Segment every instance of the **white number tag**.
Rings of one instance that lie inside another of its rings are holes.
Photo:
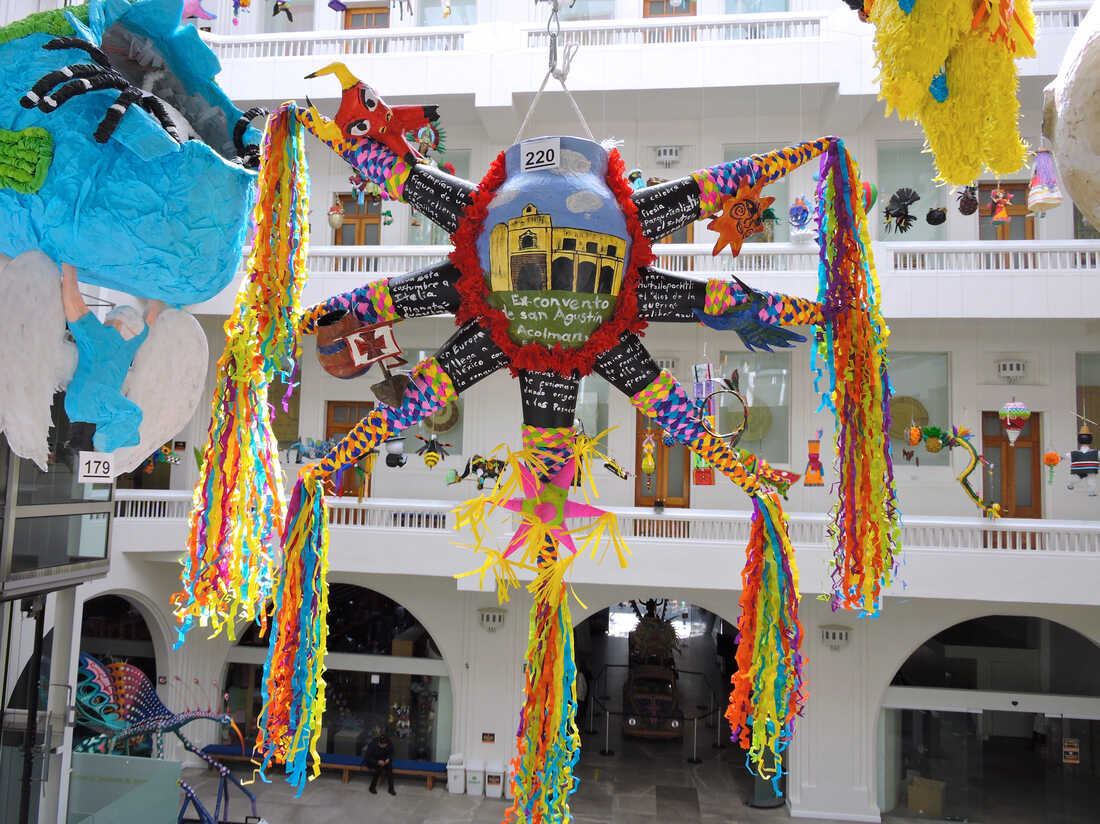
[[[521,172],[559,168],[561,159],[560,138],[554,137],[525,141],[520,144],[521,162]]]
[[[88,451],[79,452],[78,483],[110,483],[113,478],[113,469],[112,454]]]

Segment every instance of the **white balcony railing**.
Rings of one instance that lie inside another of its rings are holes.
[[[229,60],[331,56],[346,56],[460,51],[465,48],[465,38],[469,29],[450,27],[440,28],[378,29],[343,31],[322,31],[251,35],[223,35],[203,33],[202,38],[221,61]]]
[[[1100,241],[1086,240],[1059,241],[1008,241],[903,243],[895,242],[875,242],[872,247],[877,267],[883,271],[897,271],[909,274],[975,273],[990,272],[1035,275],[1063,273],[1100,273]],[[709,244],[654,244],[655,267],[701,276],[732,272],[766,272],[817,275],[819,256],[815,243],[746,243],[736,259],[727,252],[714,257]],[[451,252],[451,246],[311,246],[309,257],[311,275],[331,276],[344,274],[390,276],[414,271],[444,261]]]
[[[1100,243],[1093,241],[1022,241],[990,241],[967,243],[892,243],[876,245],[876,262],[898,271],[937,273],[1016,272],[1032,274],[1063,272],[1100,272]],[[889,260],[882,260],[877,247],[883,247],[890,256]]]
[[[962,517],[906,516],[902,532],[902,548],[950,552],[985,551],[1034,552],[1100,556],[1100,522],[1029,519],[1002,519],[994,521]],[[621,532],[631,541],[683,541],[740,545],[748,541],[750,512],[670,508],[659,514],[648,508],[608,507],[617,515]],[[436,532],[452,532],[455,502],[422,500],[329,498],[329,523],[334,528]],[[130,520],[185,520],[191,508],[191,494],[185,491],[115,490],[115,518]],[[815,513],[789,513],[789,530],[794,547],[826,547],[827,516]]]
[[[812,15],[776,12],[764,14],[749,14],[716,18],[682,17],[663,19],[579,21],[562,24],[559,45],[575,44],[582,47],[631,46],[650,44],[694,44],[711,42],[810,39],[818,39],[821,35],[823,15]],[[549,45],[549,34],[544,26],[527,30],[527,48],[544,49]]]
[[[621,19],[562,23],[560,45],[572,43],[587,47],[722,43],[743,41],[820,40],[827,37],[827,13],[773,12],[769,13],[662,19]],[[472,27],[417,27],[392,29],[308,31],[275,34],[225,35],[206,33],[200,35],[221,60],[303,58],[326,56],[346,56],[464,51],[473,48],[468,39]],[[1033,4],[1039,32],[1070,31],[1078,26],[1092,4],[1086,0],[1061,0]],[[540,51],[548,45],[546,26],[521,26],[504,35],[499,28],[493,43],[507,42]],[[849,13],[843,10],[834,10],[833,14]]]

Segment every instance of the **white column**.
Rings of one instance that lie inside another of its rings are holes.
[[[51,597],[54,602],[53,638],[50,664],[47,712],[45,718],[40,718],[39,725],[50,733],[45,741],[48,750],[44,757],[48,760],[48,776],[39,812],[39,821],[64,823],[66,819],[71,762],[73,728],[66,723],[75,699],[79,653],[82,613],[77,607],[76,586],[58,592]]]

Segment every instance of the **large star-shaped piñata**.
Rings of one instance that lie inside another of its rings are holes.
[[[576,474],[576,463],[574,458],[569,458],[548,481],[542,482],[525,463],[519,464],[520,482],[525,496],[509,499],[502,504],[503,508],[519,513],[524,517],[522,522],[509,542],[503,556],[508,558],[519,549],[528,544],[533,532],[546,534],[572,555],[578,553],[571,532],[564,522],[569,518],[599,518],[607,514],[605,510],[569,499],[568,493]],[[545,541],[540,541],[534,549],[536,554]]]

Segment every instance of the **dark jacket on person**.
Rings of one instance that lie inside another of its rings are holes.
[[[380,737],[376,737],[371,741],[366,749],[364,756],[364,765],[371,768],[376,768],[379,761],[392,760],[394,749],[392,741],[387,739],[384,743]]]

